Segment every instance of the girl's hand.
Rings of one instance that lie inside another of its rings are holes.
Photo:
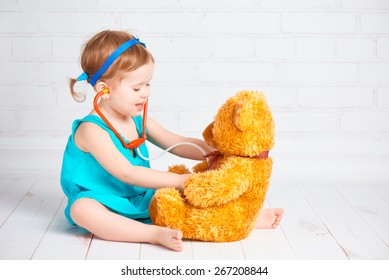
[[[184,191],[183,185],[187,179],[188,179],[191,174],[180,174],[182,175],[178,175],[180,176],[180,180],[181,182],[180,186],[177,187],[178,190],[182,192]]]

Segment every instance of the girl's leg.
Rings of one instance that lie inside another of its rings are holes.
[[[162,245],[173,250],[178,251],[182,250],[182,231],[151,225],[149,225],[124,217],[109,210],[106,207],[95,200],[90,198],[82,198],[75,201],[71,208],[70,214],[76,224],[94,234],[100,238],[113,241],[132,242],[143,242]]]

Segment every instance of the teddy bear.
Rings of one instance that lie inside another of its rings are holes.
[[[272,167],[272,160],[268,155],[274,144],[274,122],[270,109],[262,92],[245,90],[237,93],[226,101],[219,109],[212,123],[206,127],[203,133],[204,141],[215,150],[209,154],[205,155],[206,160],[193,167],[193,173],[184,183],[182,192],[174,188],[165,188],[157,190],[149,206],[150,217],[154,224],[165,227],[181,230],[185,239],[215,242],[228,242],[242,240],[250,234],[261,209],[269,186]],[[169,172],[184,173],[190,173],[185,165],[177,165],[169,168]]]

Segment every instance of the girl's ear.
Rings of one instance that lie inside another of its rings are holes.
[[[95,86],[96,91],[99,92],[104,91],[102,90],[106,91],[106,94],[104,94],[100,97],[103,98],[101,99],[108,100],[110,97],[109,89],[106,83],[102,82],[98,82]]]

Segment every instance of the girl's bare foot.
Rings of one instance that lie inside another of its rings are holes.
[[[156,243],[160,245],[164,246],[175,251],[182,251],[183,247],[183,245],[182,241],[183,235],[181,231],[179,230],[172,229],[168,228],[160,228],[160,231],[156,238]]]
[[[261,209],[254,226],[254,228],[259,229],[275,229],[280,223],[281,222],[284,211],[282,208],[273,208],[269,209]]]

